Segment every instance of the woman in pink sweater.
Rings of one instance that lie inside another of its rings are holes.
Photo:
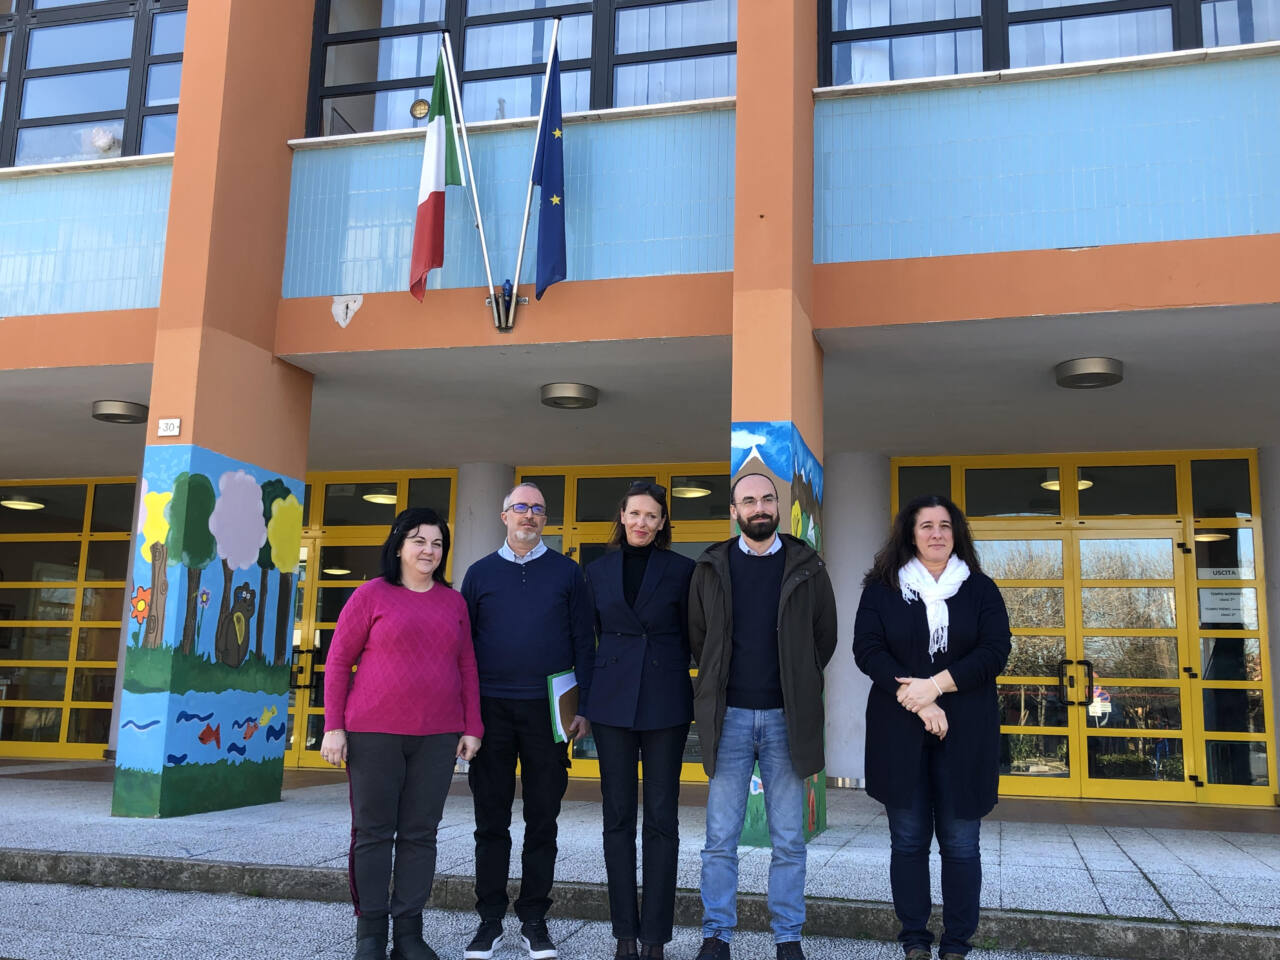
[[[329,764],[347,764],[352,808],[352,838],[349,861],[350,886],[357,919],[356,960],[384,960],[390,919],[394,921],[392,960],[438,960],[422,938],[422,912],[431,890],[436,862],[436,836],[457,757],[470,760],[480,748],[483,730],[480,718],[478,680],[466,604],[443,577],[450,544],[448,525],[432,509],[411,508],[398,515],[382,550],[382,577],[362,584],[342,609],[327,656],[325,676],[325,732],[320,753]]]

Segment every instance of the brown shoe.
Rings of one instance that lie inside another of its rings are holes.
[[[905,960],[932,960],[932,951],[929,949],[916,947],[911,949],[906,953]]]

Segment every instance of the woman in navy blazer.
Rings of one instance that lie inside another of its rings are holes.
[[[584,712],[591,723],[599,759],[603,810],[603,836],[612,923],[619,959],[662,958],[665,944],[672,939],[678,844],[678,798],[683,752],[693,714],[687,617],[688,593],[695,562],[670,550],[671,534],[665,488],[643,480],[632,485],[621,501],[610,545],[616,548],[588,566],[586,574],[594,599],[598,644],[589,702]],[[639,902],[636,880],[637,766],[644,763],[643,869],[643,904]]]
[[[1007,611],[997,585],[981,571],[966,520],[960,510],[944,496],[927,496],[914,499],[900,511],[890,536],[867,574],[854,628],[854,656],[859,667],[873,680],[866,711],[866,792],[885,805],[891,836],[890,878],[895,910],[902,925],[899,937],[908,960],[927,960],[931,956],[929,854],[933,834],[938,836],[942,870],[943,930],[939,950],[942,960],[961,960],[967,953],[978,922],[981,869],[979,846],[980,820],[997,802],[1000,741],[996,678],[1004,668],[1011,644]]]

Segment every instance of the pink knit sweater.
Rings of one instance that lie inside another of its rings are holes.
[[[325,729],[416,735],[459,732],[478,737],[484,735],[480,717],[478,679],[467,608],[459,593],[438,583],[422,594],[377,578],[361,585],[342,609],[325,662]],[[353,664],[359,664],[353,677],[350,671]]]

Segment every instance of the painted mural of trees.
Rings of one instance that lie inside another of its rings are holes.
[[[285,664],[293,623],[293,579],[300,562],[301,535],[303,508],[294,495],[289,494],[285,499],[273,501],[271,508],[271,516],[267,524],[267,534],[271,549],[272,562],[280,573],[273,663]]]
[[[182,472],[175,478],[173,494],[169,510],[170,528],[166,543],[169,562],[180,563],[187,568],[186,587],[186,608],[180,650],[188,655],[195,652],[197,608],[203,570],[216,556],[217,544],[208,524],[215,507],[216,495],[210,479],[203,474]]]
[[[166,542],[170,529],[168,508],[173,495],[171,491],[148,491],[144,479],[137,529],[142,537],[139,547],[140,554],[152,567],[152,580],[151,597],[143,630],[142,647],[157,648],[163,644],[163,627],[168,591],[167,563],[168,553]]]
[[[231,666],[239,666],[248,652],[247,636],[248,619],[245,615],[246,603],[252,603],[252,590],[236,591],[236,620],[232,618],[232,579],[234,570],[246,570],[256,564],[260,550],[266,541],[267,532],[261,509],[261,491],[255,479],[243,470],[224,472],[219,478],[219,496],[210,518],[209,528],[215,538],[223,572],[223,588],[216,630],[217,641],[216,650],[217,658]]]
[[[264,657],[264,639],[265,617],[270,571],[276,567],[272,559],[272,545],[268,539],[260,548],[257,561],[261,571],[259,589],[254,654],[261,661]],[[271,520],[273,506],[277,500],[282,501],[290,497],[290,492],[282,479],[276,478],[261,484],[261,510],[264,526]]]

